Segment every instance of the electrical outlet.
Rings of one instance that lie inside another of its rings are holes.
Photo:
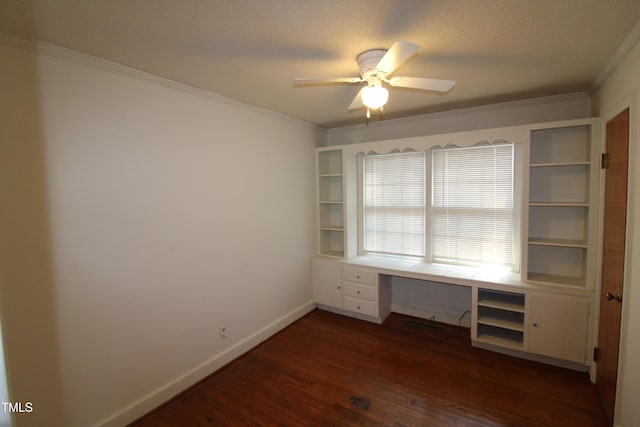
[[[227,329],[226,325],[223,325],[219,327],[219,337],[223,339],[224,338],[225,338],[227,333]]]

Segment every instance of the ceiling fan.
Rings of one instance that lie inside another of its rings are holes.
[[[294,85],[329,84],[346,83],[350,84],[367,83],[358,93],[349,106],[349,110],[367,107],[367,118],[370,118],[370,110],[382,110],[388,99],[388,90],[384,87],[383,83],[396,87],[439,92],[447,92],[457,83],[452,80],[446,80],[426,78],[397,76],[389,77],[395,70],[418,51],[420,46],[410,42],[399,40],[394,43],[390,49],[374,49],[363,52],[357,56],[357,60],[360,72],[360,77],[329,78],[294,78]]]

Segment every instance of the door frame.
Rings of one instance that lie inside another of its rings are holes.
[[[606,124],[624,110],[629,107],[629,154],[628,183],[638,182],[639,176],[635,169],[631,167],[632,162],[636,157],[638,148],[636,143],[638,139],[636,117],[636,105],[637,93],[634,91],[626,96],[611,108],[601,114],[601,124],[600,153],[604,153],[606,148]],[[593,347],[597,346],[598,342],[601,293],[603,250],[605,175],[605,170],[600,168],[598,196],[597,244],[594,305],[593,328]],[[632,238],[634,225],[632,220],[633,207],[635,203],[635,198],[632,189],[632,185],[628,185],[627,192],[627,210],[626,214],[627,224],[625,234],[625,255],[623,285],[623,296],[632,294],[629,290],[632,265],[631,261],[632,247]],[[619,407],[619,401],[618,397],[624,377],[625,361],[624,357],[626,345],[624,338],[627,334],[628,324],[629,303],[628,298],[623,298],[622,305],[619,354],[618,359],[618,370],[616,390],[616,400],[614,414],[614,420],[618,419]],[[592,362],[590,372],[591,381],[595,383],[596,377],[597,364]],[[634,249],[640,252],[640,244]]]

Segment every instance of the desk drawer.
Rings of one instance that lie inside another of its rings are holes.
[[[377,273],[375,272],[359,270],[354,270],[346,268],[343,268],[343,280],[346,281],[359,283],[373,285],[377,284]]]
[[[378,306],[377,302],[369,301],[351,297],[347,296],[343,296],[343,309],[350,311],[359,313],[367,315],[374,317],[378,317]]]
[[[377,286],[359,284],[355,283],[347,282],[343,282],[343,295],[371,301],[377,302],[378,298]]]

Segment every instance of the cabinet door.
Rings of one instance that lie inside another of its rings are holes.
[[[534,294],[530,295],[528,335],[529,352],[574,362],[584,364],[586,359],[586,347],[590,301],[585,298],[553,295]]]
[[[342,309],[342,266],[338,264],[330,262],[315,261],[313,265],[313,277],[314,299],[315,303]]]

